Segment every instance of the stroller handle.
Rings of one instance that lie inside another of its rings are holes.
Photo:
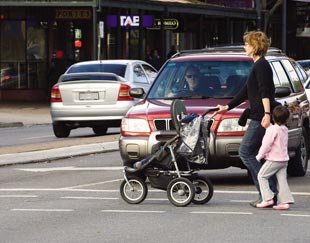
[[[214,107],[216,108],[211,108],[205,111],[202,115],[202,117],[203,117],[209,113],[214,111],[218,111],[220,109],[218,108]]]

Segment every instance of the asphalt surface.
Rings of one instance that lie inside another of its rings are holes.
[[[54,142],[38,145],[18,146],[0,148],[0,166],[22,163],[28,163],[48,161],[70,157],[95,153],[109,152],[118,150],[118,135],[108,135],[91,138],[87,138],[76,141],[69,140],[65,141]],[[52,123],[50,115],[49,102],[2,102],[0,105],[0,128],[29,126],[33,125],[48,124]]]

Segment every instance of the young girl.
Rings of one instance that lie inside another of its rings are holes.
[[[263,201],[255,206],[258,208],[263,208],[268,207],[274,205],[274,193],[270,189],[269,185],[268,180],[271,176],[276,175],[278,183],[278,188],[279,192],[277,196],[278,200],[278,205],[273,206],[273,209],[280,210],[285,210],[289,209],[289,204],[295,202],[289,188],[287,181],[287,167],[289,158],[288,153],[287,147],[288,143],[288,130],[285,124],[289,117],[289,113],[288,109],[284,106],[276,106],[273,112],[273,119],[275,124],[268,127],[265,134],[263,138],[262,144],[258,153],[256,157],[259,162],[262,158],[266,160],[260,170],[258,174],[258,179],[261,193]]]

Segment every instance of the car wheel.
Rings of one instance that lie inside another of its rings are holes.
[[[105,126],[97,126],[92,128],[94,133],[97,135],[105,135],[107,131],[108,128]]]
[[[289,175],[294,176],[303,176],[306,174],[308,165],[309,155],[309,146],[307,134],[305,128],[303,128],[301,138],[300,144],[296,150],[295,153],[295,157],[291,158],[288,165],[288,169],[287,170]]]
[[[53,130],[56,137],[60,138],[64,138],[69,136],[70,134],[70,129],[63,124],[61,123],[56,123],[58,124],[53,124]]]

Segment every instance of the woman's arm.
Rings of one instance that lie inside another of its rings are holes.
[[[262,101],[264,109],[265,114],[264,115],[261,122],[261,125],[265,128],[269,127],[271,123],[270,122],[271,118],[270,99],[268,98],[263,98]]]

